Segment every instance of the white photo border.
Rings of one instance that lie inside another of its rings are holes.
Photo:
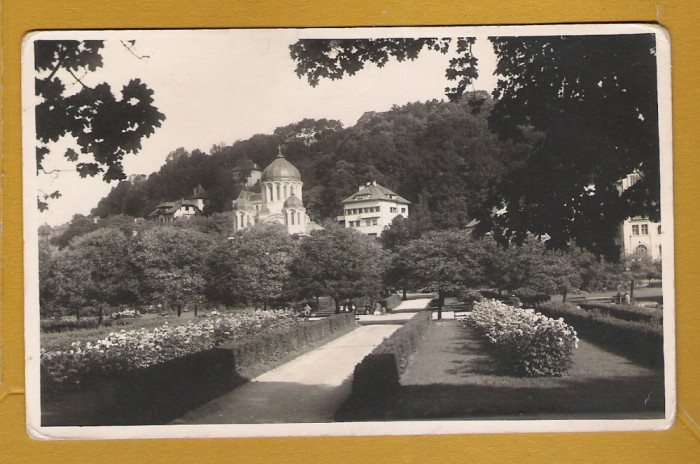
[[[105,40],[123,38],[132,39],[162,33],[175,34],[203,30],[131,30],[43,31],[26,34],[22,46],[22,136],[23,158],[25,344],[27,415],[27,429],[30,436],[37,439],[102,439],[260,437],[339,436],[413,435],[487,433],[523,433],[640,431],[667,430],[674,422],[676,410],[676,388],[673,197],[673,173],[670,39],[666,30],[654,24],[575,24],[569,25],[406,27],[323,28],[297,29],[298,39],[345,38],[386,38],[589,35],[655,34],[656,38],[657,82],[661,189],[661,220],[664,228],[663,249],[672,251],[663,255],[665,415],[663,419],[577,420],[445,420],[415,421],[259,424],[163,425],[131,426],[42,426],[40,396],[40,339],[38,251],[38,235],[39,217],[36,207],[37,182],[36,178],[34,102],[34,40],[81,39]]]

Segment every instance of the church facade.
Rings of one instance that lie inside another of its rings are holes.
[[[280,150],[276,158],[262,171],[255,165],[246,166],[245,172],[234,172],[242,183],[242,188],[238,197],[233,203],[233,232],[258,224],[271,223],[280,224],[286,227],[289,234],[307,235],[312,231],[322,228],[310,219],[303,204],[303,183],[298,169],[285,159]]]

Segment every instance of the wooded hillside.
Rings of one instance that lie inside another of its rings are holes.
[[[304,202],[311,217],[318,222],[335,218],[339,211],[341,201],[357,189],[358,185],[373,180],[395,191],[412,202],[412,214],[433,227],[442,228],[466,225],[477,209],[485,205],[499,179],[529,154],[528,143],[516,145],[500,141],[488,129],[488,116],[494,103],[485,92],[466,95],[458,102],[433,101],[407,104],[383,113],[365,113],[354,127],[344,128],[339,121],[307,119],[275,130],[273,134],[258,134],[229,146],[215,146],[208,153],[178,149],[168,155],[166,162],[159,171],[148,176],[133,176],[127,181],[120,182],[92,211],[93,215],[103,217],[120,214],[145,218],[159,202],[190,197],[196,184],[201,184],[209,194],[205,214],[228,211],[238,194],[231,171],[248,158],[263,168],[276,156],[280,144],[285,155],[300,171],[304,185]]]

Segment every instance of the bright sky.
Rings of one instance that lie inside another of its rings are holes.
[[[354,76],[337,81],[323,80],[315,89],[296,76],[288,47],[298,39],[300,31],[291,29],[271,30],[145,31],[70,33],[71,39],[108,38],[103,54],[104,67],[83,77],[88,86],[107,81],[117,93],[131,78],[141,78],[154,92],[155,106],[167,116],[162,126],[148,139],[144,139],[141,153],[127,157],[124,162],[126,174],[150,174],[162,166],[168,154],[180,146],[189,151],[197,148],[207,153],[214,144],[230,144],[258,133],[269,134],[276,128],[308,118],[339,119],[346,127],[352,126],[365,111],[385,111],[396,105],[432,99],[444,99],[444,88],[452,84],[443,76],[450,56],[432,52],[423,54],[414,62],[390,63],[380,70],[371,64]],[[45,192],[60,190],[63,198],[50,201],[49,211],[39,214],[38,223],[56,225],[68,222],[75,213],[87,215],[116,183],[105,184],[100,178],[82,179],[74,172],[62,172],[54,176],[39,175],[38,187]],[[473,86],[477,89],[492,90],[495,81],[492,75],[496,60],[486,38],[478,39],[474,51],[479,59],[480,77]],[[61,158],[67,144],[59,142],[46,160],[45,169],[73,169]],[[133,53],[149,58],[137,59],[119,40],[136,40]]]

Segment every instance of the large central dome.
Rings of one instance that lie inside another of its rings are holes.
[[[290,180],[300,181],[301,177],[297,168],[293,166],[290,162],[286,160],[284,156],[281,153],[273,160],[274,161],[263,170],[261,181]]]

